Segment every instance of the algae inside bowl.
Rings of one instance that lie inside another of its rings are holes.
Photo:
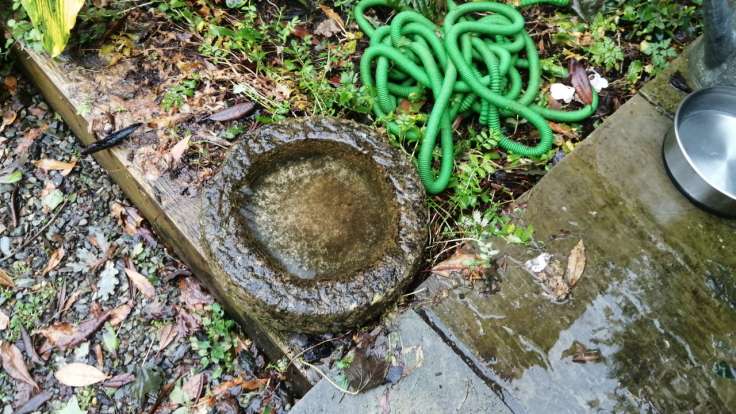
[[[424,188],[408,155],[394,148],[375,130],[351,121],[328,118],[303,118],[264,126],[243,136],[229,154],[219,174],[203,192],[201,224],[203,244],[209,256],[209,266],[214,285],[226,294],[230,307],[281,330],[321,333],[353,328],[377,316],[396,299],[417,273],[428,236],[428,219]]]
[[[242,237],[248,240],[277,266],[289,274],[302,279],[348,277],[378,261],[385,250],[395,246],[398,216],[387,180],[368,157],[341,143],[321,142],[317,145],[304,141],[286,144],[254,164],[232,200],[243,228]]]

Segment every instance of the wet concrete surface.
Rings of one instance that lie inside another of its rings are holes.
[[[528,206],[522,221],[535,227],[535,247],[505,248],[499,293],[489,295],[470,288],[456,287],[452,280],[434,276],[425,282],[435,303],[426,309],[445,324],[447,333],[459,338],[505,390],[518,402],[522,412],[684,412],[729,412],[736,404],[736,248],[736,222],[718,218],[696,208],[676,190],[666,174],[661,157],[661,142],[671,122],[667,109],[658,108],[640,96],[635,96],[615,113],[569,156],[551,170],[527,196]],[[584,240],[587,262],[585,271],[569,299],[560,303],[550,299],[522,263],[546,251],[564,262],[577,241]],[[576,347],[581,346],[599,356],[582,363],[573,361]],[[674,102],[659,95],[663,107],[673,107]]]
[[[481,377],[477,376],[436,332],[415,311],[407,311],[395,321],[393,332],[403,345],[402,354],[405,371],[408,375],[393,386],[385,385],[357,395],[345,395],[324,379],[290,410],[291,414],[342,413],[416,413],[420,414],[439,413],[474,413],[481,414],[510,413],[514,411],[503,401],[503,394],[489,386]]]

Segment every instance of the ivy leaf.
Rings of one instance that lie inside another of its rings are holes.
[[[116,285],[120,284],[117,277],[118,271],[112,261],[107,261],[105,267],[99,276],[97,296],[103,300],[107,300],[110,294],[114,293]]]

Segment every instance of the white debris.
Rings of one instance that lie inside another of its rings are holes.
[[[553,83],[550,87],[550,94],[554,100],[560,100],[566,103],[570,103],[572,101],[576,91],[575,88],[561,83]]]
[[[589,75],[589,80],[591,85],[597,93],[609,86],[609,83],[607,79],[603,77],[595,71],[593,69],[593,73]]]
[[[525,262],[525,266],[528,271],[535,273],[539,273],[543,271],[548,265],[552,255],[548,253],[543,253],[538,256]]]

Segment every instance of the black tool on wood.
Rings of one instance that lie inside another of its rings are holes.
[[[84,149],[81,153],[83,155],[93,154],[93,153],[113,147],[121,143],[143,124],[141,123],[136,123],[114,132],[109,135],[105,138],[90,145]]]

